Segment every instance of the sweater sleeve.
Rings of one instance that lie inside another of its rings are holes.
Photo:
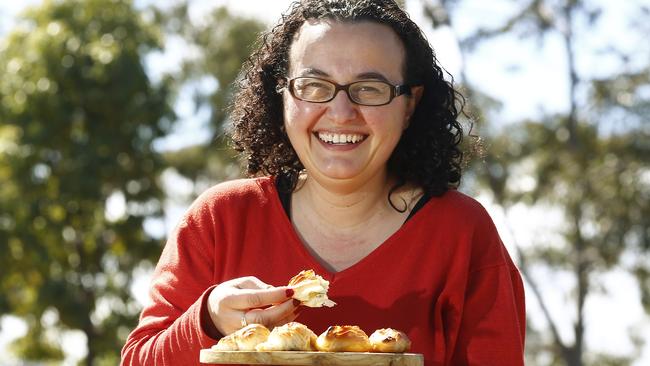
[[[219,336],[215,331],[207,313],[207,298],[214,285],[211,281],[214,277],[213,260],[214,244],[208,226],[209,219],[199,213],[194,215],[188,214],[168,240],[153,275],[150,293],[152,302],[144,308],[138,325],[129,336],[122,350],[121,365],[186,365],[199,364],[199,351],[214,344]]]
[[[519,274],[516,269],[509,269],[507,265],[502,265],[479,270],[471,275],[464,310],[453,360],[450,364],[457,365],[495,365],[514,366],[523,365],[525,321],[523,294],[523,288]]]

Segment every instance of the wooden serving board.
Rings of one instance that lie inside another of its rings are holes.
[[[200,362],[207,364],[234,364],[269,365],[342,366],[424,366],[423,354],[403,353],[332,352],[275,351],[271,352],[241,351],[216,351],[209,349],[202,349],[200,353]]]

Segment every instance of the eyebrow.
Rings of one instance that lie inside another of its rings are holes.
[[[307,68],[300,72],[299,76],[320,76],[329,77],[329,74],[319,69],[313,68]]]
[[[385,82],[389,82],[387,78],[381,74],[377,72],[363,72],[363,73],[356,75],[356,79],[363,80],[371,79],[384,81]],[[322,70],[315,68],[307,68],[300,72],[299,76],[312,76],[331,77],[328,73]]]

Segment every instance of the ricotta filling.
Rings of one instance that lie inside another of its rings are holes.
[[[327,293],[329,286],[329,282],[323,279],[319,275],[316,278],[302,281],[297,285],[291,286],[294,290],[293,298],[301,301],[303,305],[310,307],[323,307],[321,306],[331,307],[337,304],[327,298]]]

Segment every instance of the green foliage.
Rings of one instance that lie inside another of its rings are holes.
[[[168,85],[152,85],[142,65],[142,57],[147,52],[160,47],[160,35],[156,27],[146,23],[130,1],[86,0],[47,1],[26,13],[21,25],[0,42],[0,207],[0,247],[6,255],[0,256],[0,292],[0,312],[34,318],[29,323],[31,332],[48,308],[58,312],[57,328],[82,330],[88,338],[88,364],[97,356],[115,354],[125,339],[120,327],[134,325],[139,311],[129,293],[133,268],[156,259],[161,245],[143,231],[143,219],[160,216],[162,192],[156,179],[163,166],[161,158],[152,148],[152,142],[168,130],[174,117],[168,105]],[[57,346],[29,334],[17,342],[16,350],[26,359],[48,359],[58,355]],[[109,199],[118,203],[117,208],[107,205]],[[109,306],[110,311],[100,309],[100,305]]]
[[[168,12],[159,14],[162,23],[166,25],[169,32],[181,35],[191,48],[198,50],[198,56],[184,60],[181,72],[173,77],[179,86],[192,86],[205,79],[215,81],[218,87],[213,91],[206,92],[195,89],[194,100],[197,108],[206,107],[210,110],[210,119],[208,124],[211,131],[210,141],[206,144],[195,145],[176,151],[165,152],[166,162],[183,175],[195,181],[199,180],[216,181],[239,174],[234,153],[229,147],[224,134],[228,122],[227,113],[234,92],[233,83],[237,78],[244,62],[248,59],[258,36],[265,26],[259,20],[232,15],[225,7],[218,7],[198,24],[189,19],[187,2],[180,5]]]
[[[568,228],[566,233],[567,243],[573,243],[578,239],[587,241],[594,249],[590,254],[590,262],[597,267],[606,269],[617,264],[623,251],[632,249],[644,251],[649,247],[647,228],[650,224],[648,201],[648,185],[643,176],[648,172],[642,168],[650,163],[650,146],[644,143],[650,136],[639,131],[632,131],[619,135],[601,136],[594,125],[584,123],[579,125],[578,138],[581,144],[580,150],[573,150],[567,146],[566,131],[562,126],[562,118],[555,118],[547,123],[530,122],[524,123],[515,131],[499,136],[491,147],[485,177],[498,201],[507,206],[520,202],[525,202],[530,205],[543,204],[555,207],[564,207]],[[565,259],[547,252],[543,257],[552,262],[557,262],[553,258],[566,263]],[[523,180],[530,180],[534,185],[517,184]]]
[[[531,39],[542,46],[550,39],[562,41],[568,66],[565,70],[569,89],[568,112],[554,115],[543,115],[499,129],[493,120],[495,104],[472,86],[472,81],[462,74],[471,105],[470,113],[492,128],[480,132],[491,131],[483,164],[475,163],[472,168],[480,183],[506,211],[512,206],[523,203],[532,208],[548,209],[561,215],[563,223],[553,235],[535,238],[517,248],[519,264],[531,291],[542,308],[548,327],[542,331],[530,327],[526,353],[529,363],[540,365],[628,365],[639,355],[611,356],[586,347],[583,342],[590,325],[584,314],[587,297],[601,289],[596,277],[611,270],[625,269],[637,278],[644,308],[650,313],[650,132],[647,122],[650,100],[647,87],[650,83],[650,49],[647,45],[635,48],[636,55],[631,54],[617,44],[601,44],[597,52],[590,53],[579,43],[585,33],[603,26],[599,21],[603,13],[601,5],[588,0],[548,1],[541,0],[517,5],[509,18],[488,28],[480,28],[459,42],[465,55],[469,58],[477,46],[488,47],[493,37],[516,37],[521,43]],[[548,311],[536,285],[546,279],[534,277],[530,267],[544,268],[574,276],[576,287],[571,291],[570,308],[577,310],[571,342],[561,338],[554,317]],[[434,26],[453,25],[454,14],[460,1],[448,0],[424,7]],[[578,69],[576,58],[598,64],[598,57],[620,58],[621,67],[607,76],[592,77],[589,70]],[[647,39],[649,29],[638,25],[648,23],[630,19],[632,32],[626,32],[626,37]],[[647,7],[631,4],[642,18],[648,14]],[[631,333],[630,339],[637,351],[644,343]],[[535,86],[556,90],[560,85]]]
[[[39,360],[62,361],[64,356],[58,345],[53,342],[51,338],[46,336],[46,331],[41,324],[32,317],[26,319],[29,326],[28,331],[25,337],[21,338],[12,344],[10,348],[15,354],[23,355],[24,358],[31,360]]]

